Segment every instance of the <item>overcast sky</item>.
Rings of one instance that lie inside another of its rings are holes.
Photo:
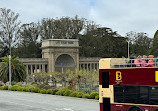
[[[113,29],[113,31],[117,31],[120,35],[125,36],[127,32],[133,31],[140,32],[144,32],[148,34],[151,38],[153,37],[155,32],[158,28],[158,0],[0,0],[0,7],[3,8],[10,8],[11,10],[20,14],[19,20],[21,20],[23,24],[24,23],[37,22],[41,20],[43,18],[53,18],[65,16],[73,17],[78,14],[80,18],[81,17],[94,21],[104,27],[108,27]]]

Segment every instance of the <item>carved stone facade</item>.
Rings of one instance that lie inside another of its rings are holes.
[[[93,57],[85,58],[80,58],[79,60],[79,46],[78,39],[47,39],[49,40],[44,40],[42,43],[41,50],[42,48],[42,58],[20,58],[19,60],[23,62],[26,67],[26,70],[27,74],[42,72],[52,72],[56,71],[63,72],[68,69],[73,70],[81,70],[81,69],[93,71],[97,71],[99,66],[99,60],[100,58]]]

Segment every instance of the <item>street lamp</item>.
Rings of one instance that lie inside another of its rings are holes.
[[[129,41],[127,41],[128,43],[128,60],[129,58],[130,53],[129,48]]]
[[[8,86],[10,89],[11,85],[11,55],[9,55],[9,86]]]

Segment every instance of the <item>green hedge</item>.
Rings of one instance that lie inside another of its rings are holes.
[[[92,99],[95,99],[96,96],[100,94],[97,92],[92,92],[90,95],[91,100]]]
[[[4,87],[3,85],[3,90],[8,90],[8,86],[10,85],[5,85]]]
[[[10,87],[9,90],[12,91],[18,91],[31,92],[45,94],[60,95],[65,96],[76,97],[81,98],[94,99],[98,100],[99,98],[99,93],[97,92],[93,92],[90,94],[86,94],[82,92],[78,92],[71,90],[70,90],[66,88],[60,89],[61,90],[54,88],[56,89],[48,89],[48,90],[41,88],[41,89],[36,87],[32,85],[26,85],[23,87],[19,85],[14,85]],[[0,90],[8,90],[8,85],[4,85],[6,86],[2,86],[1,85]]]
[[[58,89],[53,89],[52,92],[53,95],[57,94],[55,93],[59,91]]]
[[[78,92],[73,92],[68,96],[73,97],[77,97]]]
[[[18,85],[14,85],[10,87],[9,90],[14,91],[18,91],[19,87],[20,88],[22,87]]]
[[[68,96],[74,91],[70,90],[66,90],[63,95],[66,96]]]
[[[41,89],[40,92],[42,94],[46,94],[46,89]]]
[[[1,85],[0,90],[3,90],[4,88],[4,86],[2,86]]]
[[[82,98],[85,98],[90,99],[90,95],[88,94],[84,94],[83,93]]]
[[[52,89],[48,89],[46,92],[46,94],[52,94],[53,90]]]
[[[80,92],[78,92],[77,95],[78,98],[82,98],[82,97],[84,93]]]

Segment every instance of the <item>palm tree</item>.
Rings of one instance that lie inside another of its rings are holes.
[[[22,62],[19,61],[18,58],[17,58],[13,56],[11,59],[11,63],[12,81],[18,82],[23,81],[25,80],[26,76],[26,71],[25,67]],[[3,82],[7,82],[9,79],[9,58],[10,57],[6,56],[1,58],[2,62],[0,62],[0,80],[5,81]]]

